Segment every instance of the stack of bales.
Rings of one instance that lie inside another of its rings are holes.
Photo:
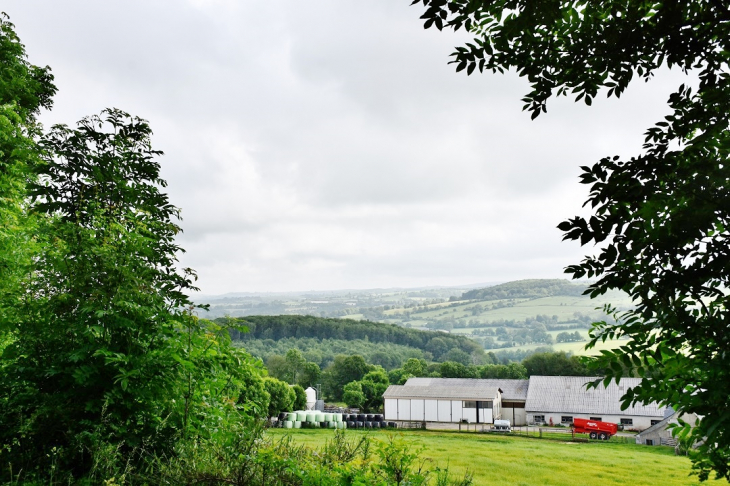
[[[389,427],[393,428],[397,425],[393,422],[385,422],[383,415],[379,414],[350,414],[345,416],[343,420],[346,422],[348,427],[353,428],[385,428]]]
[[[308,410],[306,411],[286,412],[279,414],[279,423],[282,428],[318,428],[345,429],[347,425],[342,418],[342,414],[338,413],[327,413],[318,411]]]

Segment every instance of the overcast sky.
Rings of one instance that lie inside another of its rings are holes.
[[[410,0],[85,0],[4,0],[2,9],[10,15],[33,63],[52,67],[59,90],[53,111],[42,116],[43,124],[72,123],[105,107],[117,107],[151,121],[155,147],[166,152],[161,163],[172,202],[183,209],[182,264],[197,269],[203,293],[311,290],[454,285],[528,278],[563,278],[562,269],[590,250],[562,240],[557,224],[579,212],[588,191],[578,184],[579,167],[609,155],[639,154],[644,130],[667,113],[666,97],[681,82],[678,74],[664,73],[648,84],[635,83],[621,99],[598,99],[591,108],[564,98],[550,102],[547,114],[531,122],[520,101],[529,86],[515,75],[464,75],[447,64],[454,46],[465,40],[464,35],[422,29],[421,6],[409,7]]]

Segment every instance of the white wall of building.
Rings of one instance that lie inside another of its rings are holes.
[[[470,424],[471,423],[476,423],[477,421],[477,409],[475,408],[462,408],[462,419],[464,420],[468,420]]]
[[[398,420],[404,420],[411,421],[411,407],[409,399],[398,399]]]
[[[393,421],[398,420],[398,399],[387,399],[387,397],[384,401],[384,416],[385,420],[389,421]]]
[[[444,422],[459,423],[463,419],[468,419],[470,423],[477,423],[477,408],[463,408],[463,400],[453,400],[386,398],[384,402],[384,419],[390,421]],[[499,417],[494,414],[495,410],[484,408],[479,410],[479,423],[493,423],[494,419]]]
[[[480,409],[479,411],[480,417],[479,422],[482,423],[492,423],[494,422],[493,411],[492,409]]]
[[[411,421],[425,421],[425,399],[411,399]]]
[[[451,400],[451,422],[455,422],[457,423],[461,421],[463,417],[462,400],[455,401],[457,400]]]
[[[438,400],[438,422],[452,422],[451,413],[451,400]]]
[[[438,400],[433,400],[425,399],[425,420],[431,422],[435,422],[439,421],[438,414]]]
[[[624,425],[624,430],[644,430],[648,428],[652,425],[651,421],[660,422],[664,417],[653,417],[625,415],[604,415],[582,414],[547,412],[527,412],[527,422],[529,425],[536,424],[542,424],[542,421],[538,422],[535,417],[538,416],[544,416],[544,423],[549,424],[551,417],[554,425],[560,425],[562,422],[562,417],[582,418],[587,419],[601,419],[601,421],[610,423],[621,424],[621,419],[629,419],[632,421],[631,425]]]

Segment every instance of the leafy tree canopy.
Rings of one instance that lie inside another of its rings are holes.
[[[600,91],[619,98],[634,78],[649,80],[660,67],[676,68],[695,74],[700,81],[696,90],[682,84],[669,98],[670,114],[647,130],[643,154],[632,158],[607,157],[590,167],[583,167],[581,182],[592,187],[587,203],[593,210],[593,217],[576,217],[559,225],[566,239],[598,244],[601,251],[566,269],[575,277],[600,277],[588,290],[593,297],[618,288],[636,299],[636,308],[619,316],[618,323],[601,323],[593,329],[591,342],[622,336],[629,340],[617,350],[603,353],[596,365],[607,368],[609,381],[633,372],[646,379],[624,396],[624,404],[657,401],[703,417],[695,429],[681,432],[704,442],[694,460],[701,480],[714,471],[718,477],[730,478],[730,414],[726,413],[730,395],[730,332],[729,262],[730,210],[730,8],[726,1],[708,0],[625,2],[608,1],[448,0],[423,0],[425,27],[467,29],[475,38],[453,53],[458,72],[515,70],[529,81],[532,90],[523,99],[533,118],[546,111],[550,97],[572,94],[589,105]]]

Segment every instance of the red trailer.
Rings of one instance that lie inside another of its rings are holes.
[[[607,440],[612,436],[616,434],[618,430],[617,424],[599,421],[577,418],[573,419],[573,429],[574,433],[587,433],[591,439]]]

